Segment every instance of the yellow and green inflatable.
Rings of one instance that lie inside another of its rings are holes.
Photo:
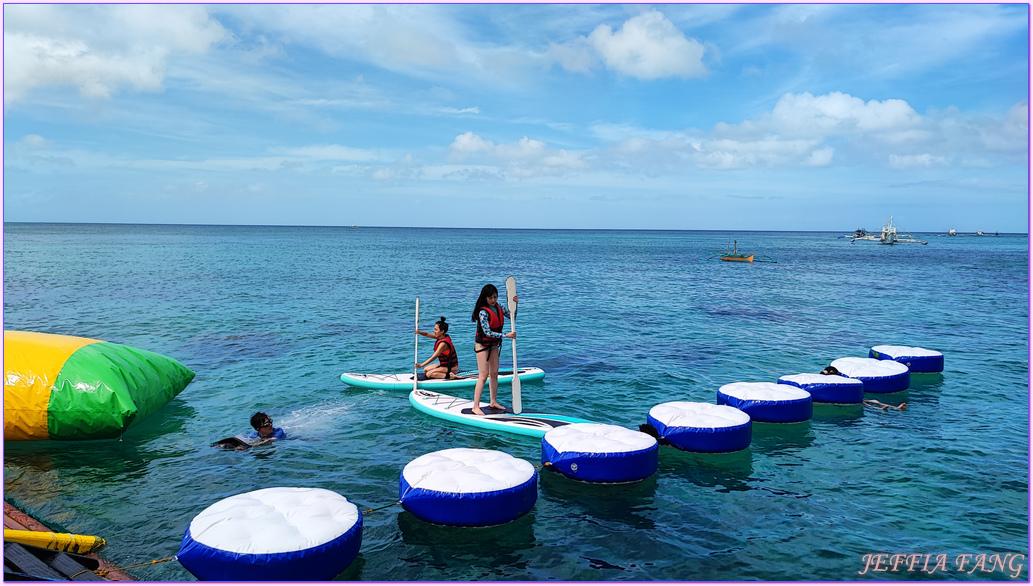
[[[181,392],[194,377],[194,373],[174,359],[156,353],[118,344],[80,337],[19,331],[4,331],[4,440],[77,440],[115,438],[128,428],[152,414]]]

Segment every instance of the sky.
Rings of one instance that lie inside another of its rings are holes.
[[[878,230],[892,215],[896,226],[914,232],[1029,232],[1029,4],[151,4],[4,4],[3,214],[4,221],[522,228],[721,230]]]

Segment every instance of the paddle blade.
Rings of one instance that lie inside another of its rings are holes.
[[[506,284],[507,302],[507,306],[510,312],[514,314],[514,304],[516,303],[513,298],[516,296],[516,291],[515,278],[511,276],[506,279],[505,286]]]
[[[522,412],[520,380],[515,371],[512,383],[512,407],[513,413],[518,415]]]

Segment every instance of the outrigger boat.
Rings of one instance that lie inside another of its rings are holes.
[[[887,225],[881,228],[881,232],[877,235],[873,233],[852,237],[851,243],[859,240],[879,242],[883,244],[910,243],[919,243],[924,245],[928,242],[917,238],[907,232],[899,231],[893,225],[892,215]]]
[[[853,234],[847,234],[837,238],[861,238],[869,235],[865,228],[857,228]]]
[[[724,261],[739,262],[753,262],[755,255],[753,254],[738,253],[737,248],[737,241],[734,241],[733,247],[731,252],[727,252],[721,255],[720,256],[720,260]]]
[[[737,249],[737,241],[734,241],[725,252],[708,257],[706,260],[710,260],[717,259],[721,261],[734,262],[769,262],[773,263],[777,262],[769,257],[763,256],[757,256],[753,253],[739,253]]]

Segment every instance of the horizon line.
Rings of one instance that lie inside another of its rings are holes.
[[[331,228],[354,229],[414,229],[437,230],[488,230],[511,231],[573,231],[596,232],[602,231],[619,232],[774,232],[797,233],[840,233],[841,229],[805,230],[769,230],[722,228],[710,229],[662,228],[544,228],[426,226],[373,226],[317,224],[233,224],[211,223],[161,223],[139,222],[70,222],[48,221],[20,221],[4,220],[3,224],[67,225],[124,226],[242,227],[265,228]],[[988,232],[984,230],[983,236],[992,236],[996,234],[1017,235],[1029,236],[1029,232]],[[979,236],[974,232],[958,232],[956,236]],[[912,233],[937,234],[931,231],[912,231]]]

